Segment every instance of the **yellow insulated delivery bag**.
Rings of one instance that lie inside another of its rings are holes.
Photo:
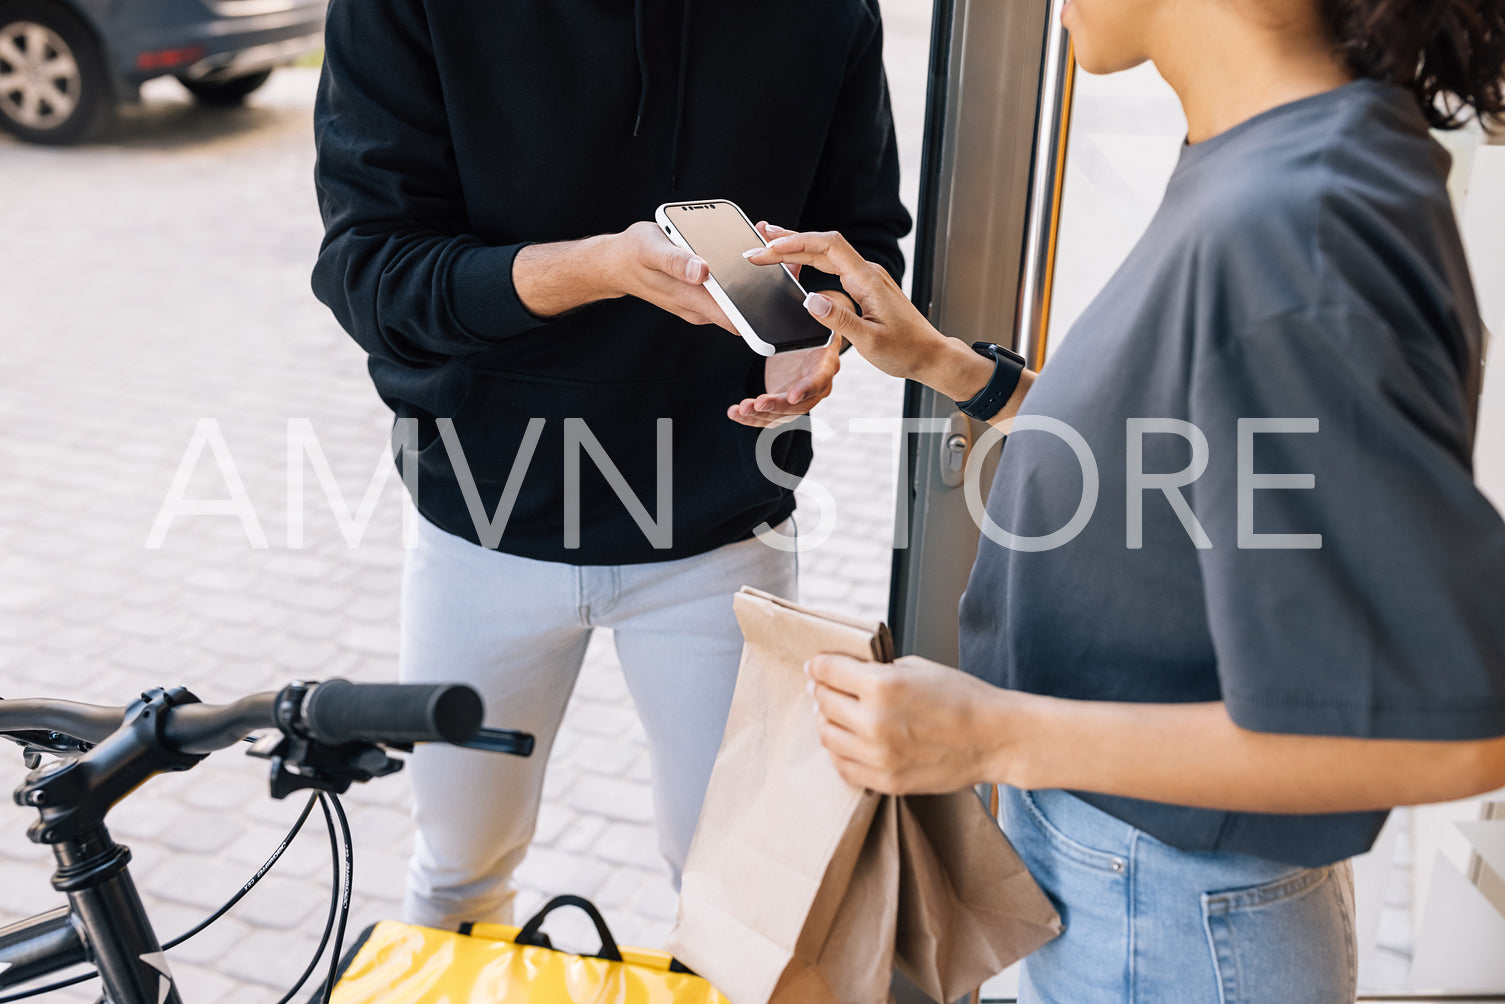
[[[458,933],[389,922],[374,924],[346,959],[332,997],[332,1004],[730,1004],[706,981],[683,968],[666,952],[618,946],[595,906],[577,896],[557,896],[521,928],[505,925],[475,924]],[[553,949],[541,929],[545,916],[560,906],[577,906],[591,917],[603,942],[596,956],[580,956]]]

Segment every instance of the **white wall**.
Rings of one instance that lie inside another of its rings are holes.
[[[1457,878],[1473,874],[1472,861],[1476,848],[1456,825],[1482,819],[1488,798],[1417,809],[1413,816],[1413,910],[1417,937],[1412,986],[1488,987],[1494,991],[1505,987],[1505,958],[1467,942],[1460,927],[1493,926],[1494,938],[1504,927],[1505,899],[1497,880],[1480,881],[1475,892]],[[1505,145],[1481,145],[1474,149],[1466,187],[1454,183],[1454,192],[1459,201],[1459,215],[1483,320],[1495,336],[1486,352],[1485,377],[1475,451],[1476,480],[1484,492],[1505,512]],[[1491,847],[1502,839],[1492,833],[1502,822],[1489,824]],[[1463,916],[1470,916],[1473,923],[1459,925]],[[1505,791],[1492,797],[1505,798]]]
[[[1475,461],[1478,484],[1505,511],[1505,145],[1480,146],[1475,152],[1472,176],[1462,211],[1463,231],[1485,324],[1496,336],[1486,362],[1485,388],[1481,406]]]

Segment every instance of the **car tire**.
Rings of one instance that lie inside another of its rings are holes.
[[[241,104],[248,96],[266,83],[272,74],[271,69],[219,81],[197,81],[179,77],[179,81],[194,97],[200,104],[218,107],[231,107]]]
[[[73,144],[98,133],[115,109],[115,98],[98,40],[88,26],[59,4],[37,0],[0,0],[0,126],[25,141],[48,144]]]

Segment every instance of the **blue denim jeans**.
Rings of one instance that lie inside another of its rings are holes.
[[[1065,933],[1024,960],[1020,980],[1020,1004],[1353,1004],[1357,970],[1351,870],[1347,862],[1312,870],[1236,854],[1181,851],[1061,791],[1022,791],[1000,788],[1004,827],[1012,843],[1061,914]]]

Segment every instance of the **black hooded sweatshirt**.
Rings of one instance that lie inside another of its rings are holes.
[[[731,198],[753,217],[800,229],[840,230],[868,258],[901,275],[898,241],[911,222],[898,197],[898,164],[874,0],[332,0],[316,113],[317,186],[326,234],[313,275],[314,291],[367,353],[375,387],[399,418],[417,418],[417,508],[447,532],[524,557],[577,564],[622,564],[683,558],[747,537],[765,520],[774,525],[794,511],[793,477],[769,481],[754,459],[757,432],[726,419],[727,406],[763,391],[764,360],[720,328],[692,326],[635,297],[600,301],[544,323],[522,305],[510,281],[513,260],[521,246],[620,231],[667,201]],[[812,456],[808,432],[780,434],[771,457],[782,471],[802,476]],[[663,534],[660,450],[666,446],[672,480],[669,534]],[[617,468],[640,507],[638,519],[601,470]],[[460,446],[477,488],[468,494],[451,460]],[[567,452],[578,458],[578,508],[569,496]],[[833,278],[806,270],[807,288],[834,288]],[[521,477],[509,514],[505,498],[509,477]],[[501,538],[483,531],[506,516]],[[440,417],[453,419],[453,435],[441,435]],[[658,532],[644,532],[643,518],[658,519]]]

